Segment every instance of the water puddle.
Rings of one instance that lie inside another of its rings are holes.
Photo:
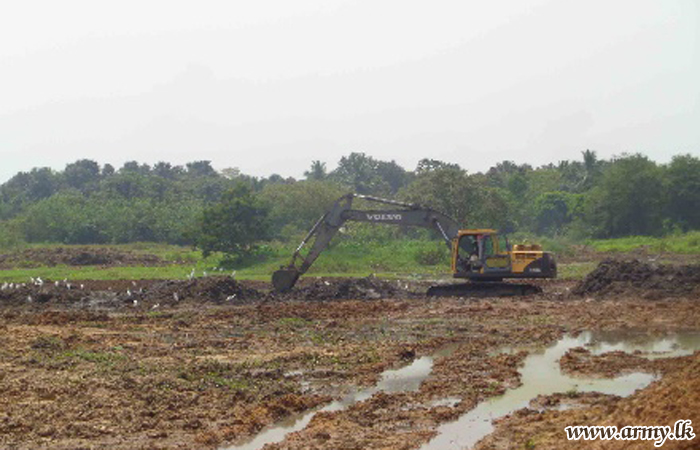
[[[588,333],[591,337],[586,347],[595,355],[613,351],[622,351],[628,353],[638,352],[637,355],[648,359],[654,359],[685,356],[690,355],[700,348],[700,332],[686,332],[666,335],[662,337],[652,336],[645,334],[633,334],[627,331],[614,331],[610,332],[598,332],[594,335]]]
[[[378,392],[385,392],[390,393],[412,391],[417,391],[422,383],[430,374],[432,370],[434,359],[448,356],[456,351],[458,344],[450,344],[437,351],[431,356],[424,356],[416,359],[410,364],[402,368],[383,372],[378,383],[372,387],[350,393],[340,400],[332,402],[324,407],[294,415],[272,426],[264,428],[261,432],[247,441],[231,447],[226,447],[225,450],[258,450],[266,444],[281,442],[290,433],[304,429],[318,412],[339,411],[344,409],[355,403],[368,399]],[[301,372],[291,372],[287,375],[297,375]]]
[[[448,397],[443,399],[433,400],[426,405],[431,408],[438,407],[454,407],[460,404],[462,400],[459,398]]]
[[[650,358],[680,356],[692,353],[700,348],[700,333],[683,333],[661,337],[655,337],[641,334],[633,335],[628,332],[606,333],[595,333],[585,332],[575,337],[565,336],[555,344],[542,351],[530,353],[525,360],[524,365],[520,370],[522,386],[509,390],[502,396],[486,400],[457,420],[439,427],[438,436],[422,447],[423,450],[444,449],[469,449],[482,438],[493,431],[492,420],[496,419],[528,406],[529,402],[539,395],[548,395],[572,391],[585,392],[597,392],[622,396],[628,396],[638,389],[644,388],[656,378],[652,375],[645,373],[634,373],[611,379],[587,378],[574,378],[561,373],[558,361],[569,349],[585,345],[594,355],[617,350],[628,352],[641,351],[640,355]]]

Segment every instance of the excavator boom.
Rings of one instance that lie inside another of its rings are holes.
[[[459,227],[456,221],[450,217],[432,209],[418,205],[356,194],[348,194],[337,200],[329,211],[320,218],[312,228],[293,254],[291,262],[273,274],[272,281],[275,290],[282,292],[290,290],[296,283],[299,277],[307,271],[343,225],[346,221],[378,223],[405,226],[413,226],[433,229],[439,232],[450,250],[453,239],[458,236]],[[394,209],[360,210],[352,209],[352,202],[357,198],[371,202],[385,204],[398,207]],[[306,255],[302,255],[301,251],[309,241],[311,246]]]

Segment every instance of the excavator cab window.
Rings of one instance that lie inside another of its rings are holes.
[[[476,236],[470,235],[465,235],[460,238],[459,245],[459,254],[462,259],[468,260],[472,255],[477,254],[478,256],[478,247],[477,243]]]
[[[507,237],[504,235],[499,235],[498,238],[498,252],[501,253],[505,253],[510,251],[510,246]]]
[[[458,258],[460,269],[469,272],[478,271],[481,266],[479,254],[479,241],[477,235],[464,235],[459,238]]]
[[[495,254],[493,241],[491,235],[488,235],[484,236],[483,241],[484,257],[488,257],[493,255]]]

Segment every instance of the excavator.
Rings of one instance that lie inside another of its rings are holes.
[[[448,284],[431,286],[427,292],[428,296],[455,296],[474,297],[531,295],[542,291],[538,286],[506,282],[502,280],[514,279],[557,278],[557,265],[552,253],[543,251],[540,245],[511,245],[506,237],[493,229],[460,229],[456,220],[440,212],[424,206],[352,193],[339,198],[330,209],[317,221],[297,248],[289,264],[274,272],[272,278],[273,287],[278,292],[286,292],[292,289],[301,275],[305,274],[343,225],[349,221],[429,228],[437,231],[451,251],[451,269],[453,278],[468,280],[466,283]],[[361,199],[371,203],[390,205],[394,209],[376,209],[370,210],[352,209],[353,199]],[[302,249],[312,240],[310,248],[303,256]]]

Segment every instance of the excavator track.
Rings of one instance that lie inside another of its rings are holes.
[[[439,285],[431,286],[427,292],[427,296],[442,297],[469,297],[473,298],[496,297],[503,297],[524,296],[537,294],[542,292],[541,287],[528,284],[521,284],[497,282],[471,282],[469,283]]]

